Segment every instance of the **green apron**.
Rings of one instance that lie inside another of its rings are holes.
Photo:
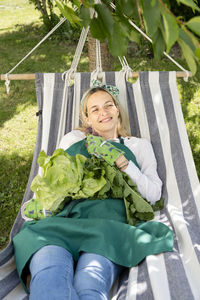
[[[141,222],[135,226],[126,225],[126,214],[123,199],[83,200],[79,201],[74,200],[65,207],[63,211],[53,217],[49,217],[39,221],[31,221],[25,222],[20,232],[13,238],[16,265],[20,279],[26,291],[28,291],[26,285],[27,277],[29,273],[29,261],[33,254],[41,248],[47,245],[57,245],[63,247],[71,252],[75,261],[77,261],[81,252],[96,253],[106,257],[115,263],[127,267],[131,267],[136,265],[147,256],[153,254],[173,250],[173,232],[165,225],[160,222],[153,221],[147,222]],[[66,152],[72,155],[81,154],[90,157],[85,146],[85,139],[72,145]],[[123,144],[122,138],[120,143],[111,142],[116,146],[124,151],[127,159],[132,161],[139,167],[133,153]]]

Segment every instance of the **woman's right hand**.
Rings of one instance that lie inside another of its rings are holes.
[[[114,165],[116,160],[122,155],[125,153],[113,145],[109,142],[103,139],[102,137],[98,136],[88,135],[86,141],[86,146],[88,151],[91,155],[95,155],[97,157],[102,158],[108,163],[113,166]]]
[[[123,154],[121,155],[116,159],[115,163],[118,168],[122,171],[124,171],[127,167],[129,163],[129,162],[125,157]]]

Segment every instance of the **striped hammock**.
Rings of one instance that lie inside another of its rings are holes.
[[[111,292],[110,299],[115,300],[154,300],[175,300],[179,299],[186,300],[200,299],[200,187],[187,135],[178,95],[175,72],[141,72],[137,81],[133,84],[126,81],[125,72],[103,72],[103,81],[109,84],[116,84],[120,91],[119,97],[123,108],[128,127],[132,135],[149,139],[153,146],[158,165],[158,173],[163,183],[163,195],[165,199],[165,208],[154,218],[169,226],[174,231],[175,237],[174,251],[172,252],[149,256],[136,267],[126,270],[115,283]],[[43,148],[49,156],[53,153],[63,135],[79,125],[79,109],[80,99],[84,91],[89,88],[92,78],[92,73],[76,73],[73,85],[68,88],[67,98],[63,96],[64,82],[60,73],[36,74],[36,90],[39,112],[37,140],[29,179],[25,193],[23,203],[33,196],[30,190],[30,184],[38,172],[38,166],[36,162],[39,153]],[[11,232],[9,245],[0,254],[0,299],[19,300],[28,298],[19,281],[14,261],[12,239],[19,231],[24,222],[19,211]]]

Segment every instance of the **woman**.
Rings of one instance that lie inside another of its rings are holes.
[[[170,229],[162,223],[156,222],[142,222],[134,226],[126,225],[126,212],[122,199],[86,200],[78,203],[69,210],[70,203],[57,216],[38,221],[26,222],[21,231],[14,239],[16,265],[23,284],[25,285],[29,269],[31,274],[30,293],[30,299],[70,299],[74,300],[107,299],[113,283],[124,267],[135,266],[148,255],[166,251],[172,251],[173,243],[173,235]],[[100,153],[101,158],[106,159],[110,163],[113,158],[107,153],[104,157],[104,141],[100,146],[100,150],[95,144],[94,153],[86,149],[85,138],[88,133],[97,135],[112,144],[117,156],[113,163],[122,171],[128,174],[131,180],[136,184],[139,191],[144,198],[153,205],[160,198],[162,184],[156,171],[157,165],[151,144],[147,140],[133,137],[128,137],[122,122],[121,113],[117,97],[118,91],[116,87],[105,85],[95,82],[95,86],[85,93],[81,101],[82,127],[65,135],[59,146],[71,155],[82,154],[86,155]],[[25,242],[23,250],[20,246]],[[77,265],[74,269],[74,260]],[[67,212],[69,218],[65,217]]]

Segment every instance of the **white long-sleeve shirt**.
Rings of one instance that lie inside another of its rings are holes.
[[[162,183],[158,175],[157,170],[157,164],[151,143],[146,139],[142,138],[130,137],[124,137],[124,145],[132,151],[135,156],[139,166],[140,166],[140,170],[132,161],[129,161],[128,167],[124,171],[137,186],[138,190],[142,196],[145,199],[152,204],[155,204],[156,201],[160,200],[161,195]],[[73,130],[64,136],[61,140],[59,147],[65,150],[75,143],[80,141],[86,137],[84,133],[79,130]],[[120,142],[118,138],[111,141]]]

